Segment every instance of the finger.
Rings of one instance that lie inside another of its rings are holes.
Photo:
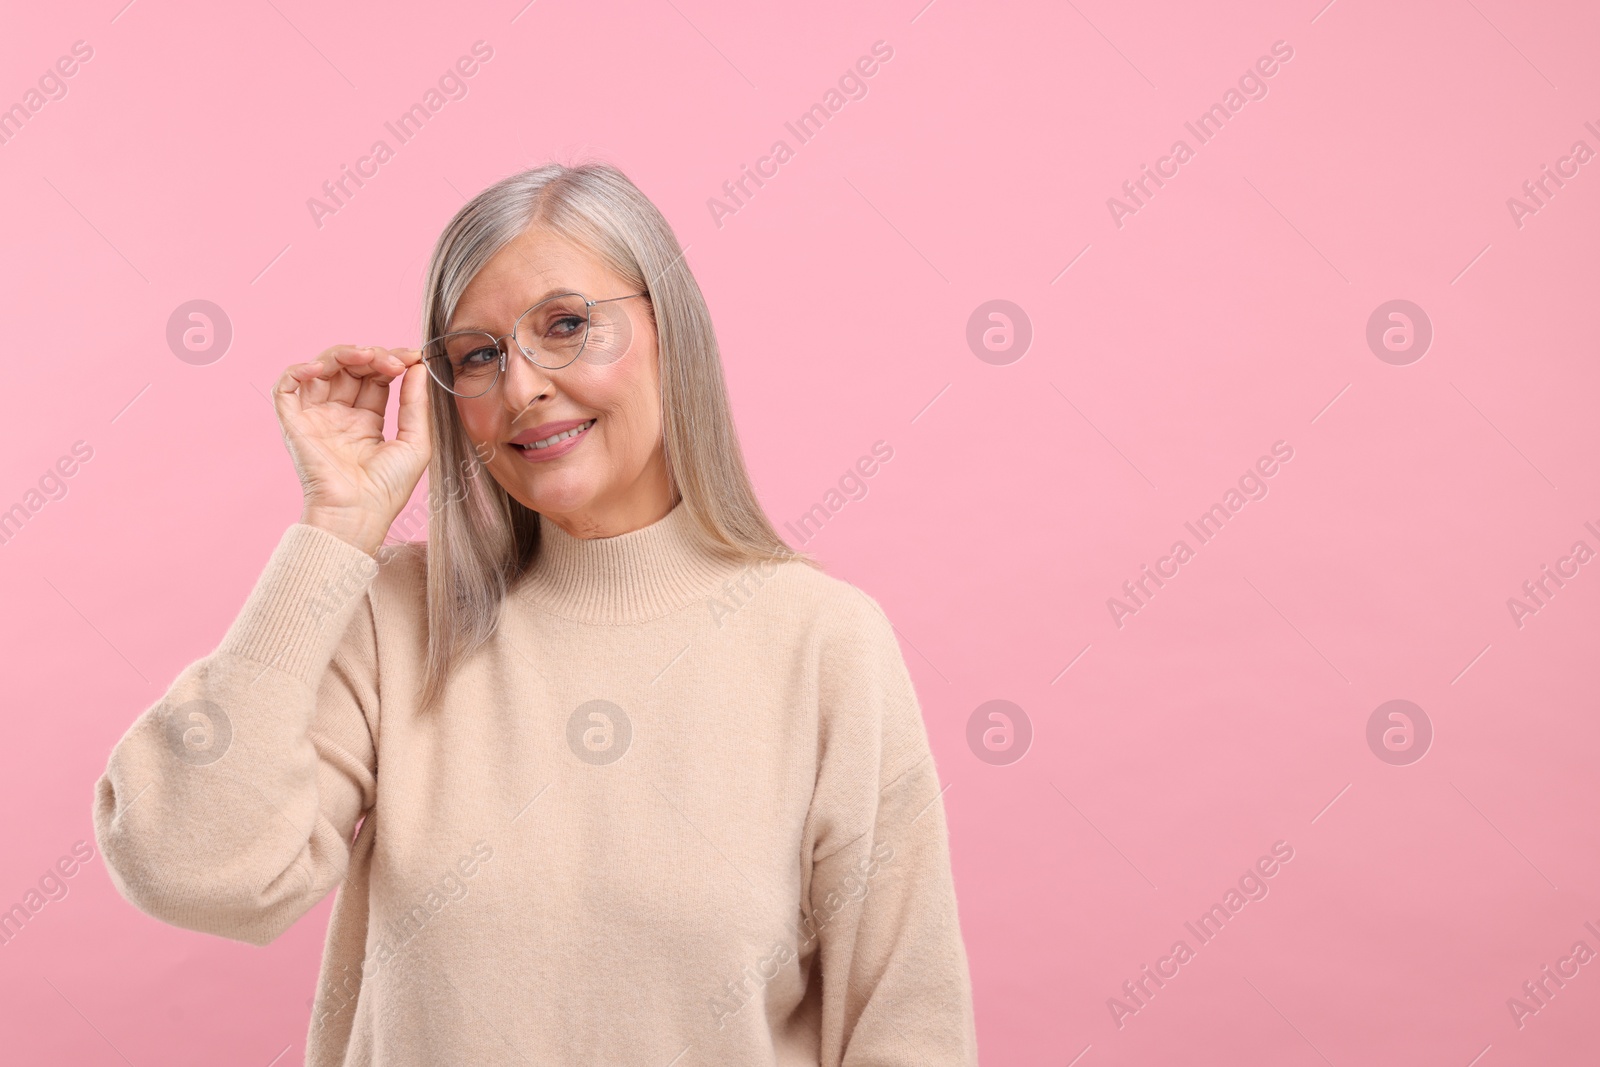
[[[359,391],[353,403],[354,407],[370,411],[382,418],[386,411],[390,392],[390,386],[392,379],[388,376],[369,376],[361,379]]]
[[[341,372],[340,355],[355,351],[355,345],[337,345],[324,350],[316,359],[291,368],[291,372],[300,380],[299,391],[302,409],[329,402],[330,381]]]
[[[330,377],[330,400],[372,411],[381,417],[388,404],[388,384],[404,373],[406,364],[402,358],[387,349],[378,347],[365,347],[336,353],[336,358],[343,372],[342,376]]]
[[[316,402],[316,390],[321,383],[319,379],[326,369],[321,362],[314,360],[306,363],[292,364],[286,368],[274,385],[273,395],[274,405],[281,410],[290,410],[297,413],[309,404]]]
[[[327,402],[345,405],[352,405],[359,394],[363,378],[350,374],[348,368],[342,368],[337,372],[329,375],[326,380],[328,384]]]
[[[340,346],[335,350],[331,350],[335,362],[348,373],[356,377],[381,374],[394,378],[404,371],[404,363],[388,349],[374,346]]]
[[[408,348],[391,348],[375,347],[370,350],[372,357],[372,364],[375,370],[397,379],[401,376],[406,368],[420,361],[421,355],[420,350]]]
[[[274,384],[272,392],[273,405],[281,421],[297,417],[302,409],[301,380],[300,375],[306,372],[307,364],[298,364],[287,367]]]
[[[289,365],[278,380],[278,385],[288,392],[293,392],[308,382],[326,374],[328,365],[319,358],[311,361]]]
[[[324,350],[312,362],[322,365],[325,374],[335,373],[342,365],[364,362],[368,358],[357,354],[364,351],[363,346],[348,344],[332,345]]]
[[[327,365],[319,363],[314,371],[303,380],[299,391],[304,409],[327,402],[329,387],[328,380],[329,370]]]
[[[399,362],[388,357],[386,350],[369,346],[346,345],[334,345],[321,353],[306,366],[316,365],[319,376],[331,381],[342,372],[357,379],[380,373],[396,378],[403,368]]]
[[[407,369],[401,383],[396,439],[417,446],[425,446],[429,439],[429,378],[425,367],[415,364]]]
[[[362,396],[370,396],[366,383],[380,378],[385,388],[379,403],[386,406],[387,384],[394,377],[395,361],[384,348],[373,346],[363,346],[346,355],[342,354],[338,357],[345,375],[333,391],[334,399],[360,407]],[[378,412],[381,417],[383,407],[379,407]]]
[[[311,406],[324,403],[334,403],[365,407],[381,415],[387,405],[387,387],[393,379],[403,373],[408,363],[420,360],[420,353],[409,349],[391,350],[377,347],[342,344],[327,348],[314,360],[289,367],[279,381],[277,390],[297,397],[292,410],[298,413]]]
[[[281,394],[295,394],[299,388],[307,364],[292,364],[283,371],[275,382],[273,388],[274,396]]]

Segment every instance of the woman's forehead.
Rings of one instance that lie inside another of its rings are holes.
[[[610,294],[599,292],[615,282],[603,261],[589,250],[551,230],[535,227],[519,235],[496,253],[467,286],[448,324],[447,330],[484,329],[493,332],[499,320],[506,320],[502,329],[508,329],[517,316],[540,301],[564,292],[577,292],[593,300]]]
[[[449,331],[480,329],[490,332],[504,332],[516,318],[538,303],[563,294],[576,293],[593,300],[596,281],[594,273],[585,271],[549,271],[501,278],[486,286],[471,285],[457,306],[447,327]]]

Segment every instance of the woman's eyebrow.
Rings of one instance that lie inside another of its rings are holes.
[[[561,294],[579,292],[575,288],[568,286],[559,286],[547,290],[543,293],[532,298],[524,307],[523,312],[548,298]],[[489,328],[477,325],[458,325],[453,316],[444,332],[448,333],[470,331],[493,333]]]

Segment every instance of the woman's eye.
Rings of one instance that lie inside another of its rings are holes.
[[[485,347],[469,352],[462,359],[460,364],[464,367],[471,367],[480,366],[497,360],[499,354],[496,350]]]
[[[560,337],[568,336],[582,328],[583,318],[576,316],[564,316],[553,320],[548,332],[551,336]]]

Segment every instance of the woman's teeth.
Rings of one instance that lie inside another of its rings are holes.
[[[596,420],[590,419],[584,423],[567,431],[552,436],[543,440],[527,445],[516,445],[515,447],[525,450],[530,449],[544,449],[583,432],[593,425]]]

